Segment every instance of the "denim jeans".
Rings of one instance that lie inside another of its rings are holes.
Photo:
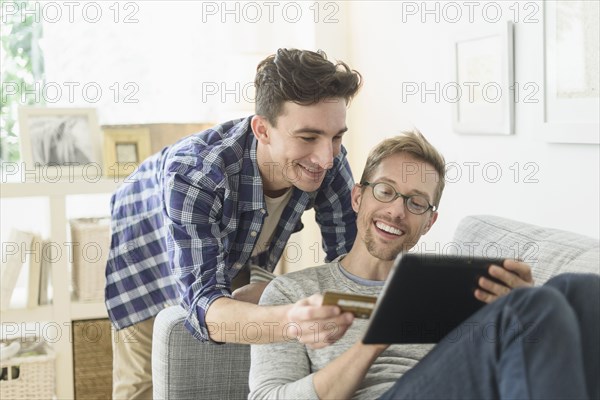
[[[398,380],[380,399],[559,399],[600,398],[600,276],[587,274],[564,274],[551,279],[542,287],[516,289],[506,296],[484,307],[448,335],[412,369]]]

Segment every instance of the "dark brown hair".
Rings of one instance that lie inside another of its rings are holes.
[[[413,131],[403,132],[398,136],[386,139],[379,143],[369,154],[360,182],[362,183],[371,179],[372,175],[383,159],[395,154],[404,152],[410,154],[418,160],[428,163],[433,166],[439,177],[433,201],[433,204],[438,208],[445,185],[445,161],[443,156],[434,146],[429,143],[419,130],[415,129]]]
[[[256,99],[255,110],[256,114],[266,117],[271,125],[276,126],[277,117],[281,115],[283,106],[287,100],[302,105],[310,105],[329,98],[344,98],[347,104],[358,91],[361,85],[362,77],[358,72],[350,69],[348,65],[339,60],[335,64],[328,60],[326,54],[322,51],[315,52],[306,50],[290,49],[278,49],[276,54],[271,55],[259,63],[255,79]]]

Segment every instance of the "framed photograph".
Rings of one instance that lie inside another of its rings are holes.
[[[32,107],[19,107],[19,112],[21,161],[25,163],[27,168],[56,168],[62,177],[86,174],[101,175],[101,136],[95,108],[54,108]]]
[[[109,177],[120,176],[127,176],[134,172],[142,161],[152,154],[151,147],[150,133],[148,128],[142,127],[124,127],[122,128],[107,128],[103,129],[104,135],[104,174]]]
[[[513,25],[510,21],[505,24],[499,24],[473,35],[456,40],[454,44],[455,62],[455,78],[457,90],[457,99],[454,103],[453,129],[458,133],[488,135],[511,135],[514,130],[514,93],[512,89],[514,79],[513,64]]]
[[[599,23],[600,3],[595,1],[569,0],[567,1],[544,1],[543,68],[542,101],[540,105],[540,131],[548,142],[563,143],[577,143],[600,144],[600,87],[599,82],[600,40],[598,30]]]

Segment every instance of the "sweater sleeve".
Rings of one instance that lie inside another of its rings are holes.
[[[251,365],[249,377],[249,386],[250,390],[249,399],[318,399],[314,386],[310,360],[305,346],[297,341],[293,335],[293,325],[289,323],[282,327],[289,334],[284,342],[276,343],[255,345],[251,345]],[[290,286],[281,284],[282,278],[277,278],[268,285],[261,298],[260,304],[267,305],[289,304],[299,300]]]

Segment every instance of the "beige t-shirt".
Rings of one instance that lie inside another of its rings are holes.
[[[259,237],[252,253],[252,258],[260,252],[268,249],[274,233],[283,211],[292,196],[292,187],[282,195],[276,198],[272,198],[265,195],[267,214]],[[232,287],[234,289],[249,283],[262,282],[269,281],[275,278],[274,274],[256,265],[246,265],[233,282]]]
[[[283,212],[291,197],[292,192],[292,188],[290,188],[282,195],[276,198],[272,198],[265,195],[265,198],[267,213],[261,232],[252,253],[252,257],[256,256],[259,253],[269,248],[274,232]]]

